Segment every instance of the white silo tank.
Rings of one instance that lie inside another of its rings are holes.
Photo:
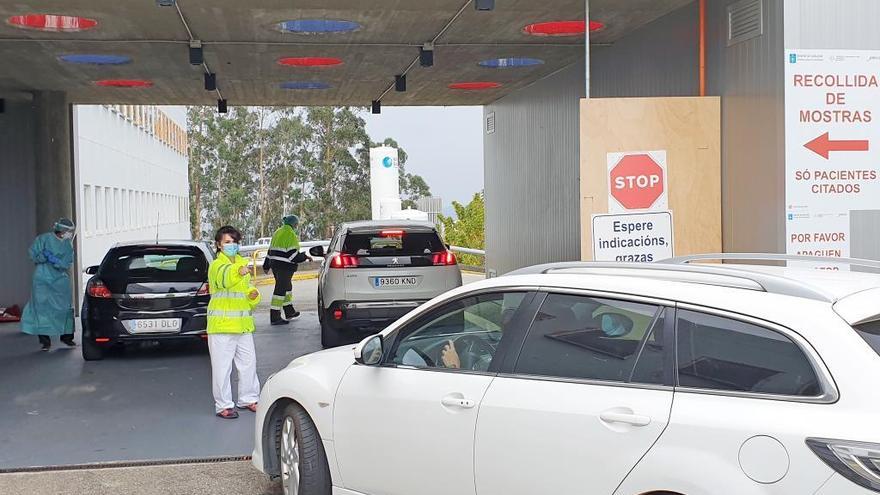
[[[397,206],[396,210],[400,210],[399,167],[398,149],[391,147],[383,146],[370,149],[370,174],[371,196],[372,216],[374,220],[382,219],[382,200],[397,200]],[[393,205],[389,204],[386,208],[389,214],[393,209]]]

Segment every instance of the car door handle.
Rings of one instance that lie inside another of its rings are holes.
[[[456,394],[446,396],[441,399],[441,404],[446,407],[466,409],[471,409],[475,407],[476,403],[475,401],[467,399],[457,394]]]
[[[607,411],[600,414],[600,420],[606,423],[622,423],[637,427],[644,427],[651,424],[651,417],[629,413],[625,413],[612,411]]]

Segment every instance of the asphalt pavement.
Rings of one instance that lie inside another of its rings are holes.
[[[83,362],[79,348],[67,349],[55,342],[50,353],[40,352],[36,337],[21,334],[16,324],[0,324],[0,397],[6,398],[7,409],[0,417],[0,474],[0,493],[57,494],[65,493],[114,494],[164,493],[187,494],[224,492],[262,494],[279,493],[279,487],[254,470],[247,461],[151,466],[106,468],[121,461],[159,461],[221,458],[237,459],[251,455],[255,421],[249,412],[234,420],[222,420],[213,415],[209,357],[203,346],[147,345],[111,354],[101,361]],[[272,285],[260,285],[263,301],[257,312],[256,344],[260,382],[298,356],[320,350],[320,336],[316,308],[317,281],[311,277],[294,282],[295,305],[303,314],[287,326],[268,326],[268,309]],[[481,275],[465,274],[465,283],[481,279]]]

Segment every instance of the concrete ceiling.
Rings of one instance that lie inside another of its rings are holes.
[[[461,0],[178,0],[178,5],[194,37],[204,42],[205,63],[217,74],[219,90],[231,105],[367,105],[384,94],[383,105],[483,105],[551,74],[583,57],[583,36],[544,38],[523,34],[522,28],[529,23],[584,18],[584,0],[496,0],[495,11],[479,12]],[[203,89],[203,68],[188,64],[189,35],[175,7],[159,7],[154,0],[62,0],[28,1],[13,0],[0,3],[0,93],[42,90],[66,91],[72,103],[215,104],[218,94]],[[592,35],[593,43],[611,43],[640,27],[694,0],[591,0],[591,18],[607,24],[605,29]],[[100,24],[95,29],[74,33],[41,32],[7,25],[6,18],[29,13],[76,15],[96,19]],[[303,35],[279,32],[275,27],[280,21],[311,18],[347,20],[359,23],[362,29],[346,34]],[[128,55],[133,62],[119,66],[74,65],[58,60],[58,56],[83,53]],[[483,59],[514,56],[544,59],[545,64],[529,68],[489,69],[476,65]],[[341,57],[343,65],[326,68],[294,68],[277,65],[279,57]],[[93,83],[98,79],[150,79],[155,86],[145,89],[102,88]],[[419,46],[437,37],[434,67],[422,68],[415,62]],[[463,81],[492,81],[502,83],[502,88],[485,91],[449,90],[447,85]],[[284,81],[322,81],[332,86],[323,90],[281,90]],[[407,92],[386,91],[396,75],[410,67]]]

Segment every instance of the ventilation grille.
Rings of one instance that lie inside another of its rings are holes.
[[[744,0],[728,6],[728,47],[763,35],[763,0]]]
[[[495,132],[496,124],[496,119],[495,112],[490,112],[486,117],[486,134],[491,134]]]

